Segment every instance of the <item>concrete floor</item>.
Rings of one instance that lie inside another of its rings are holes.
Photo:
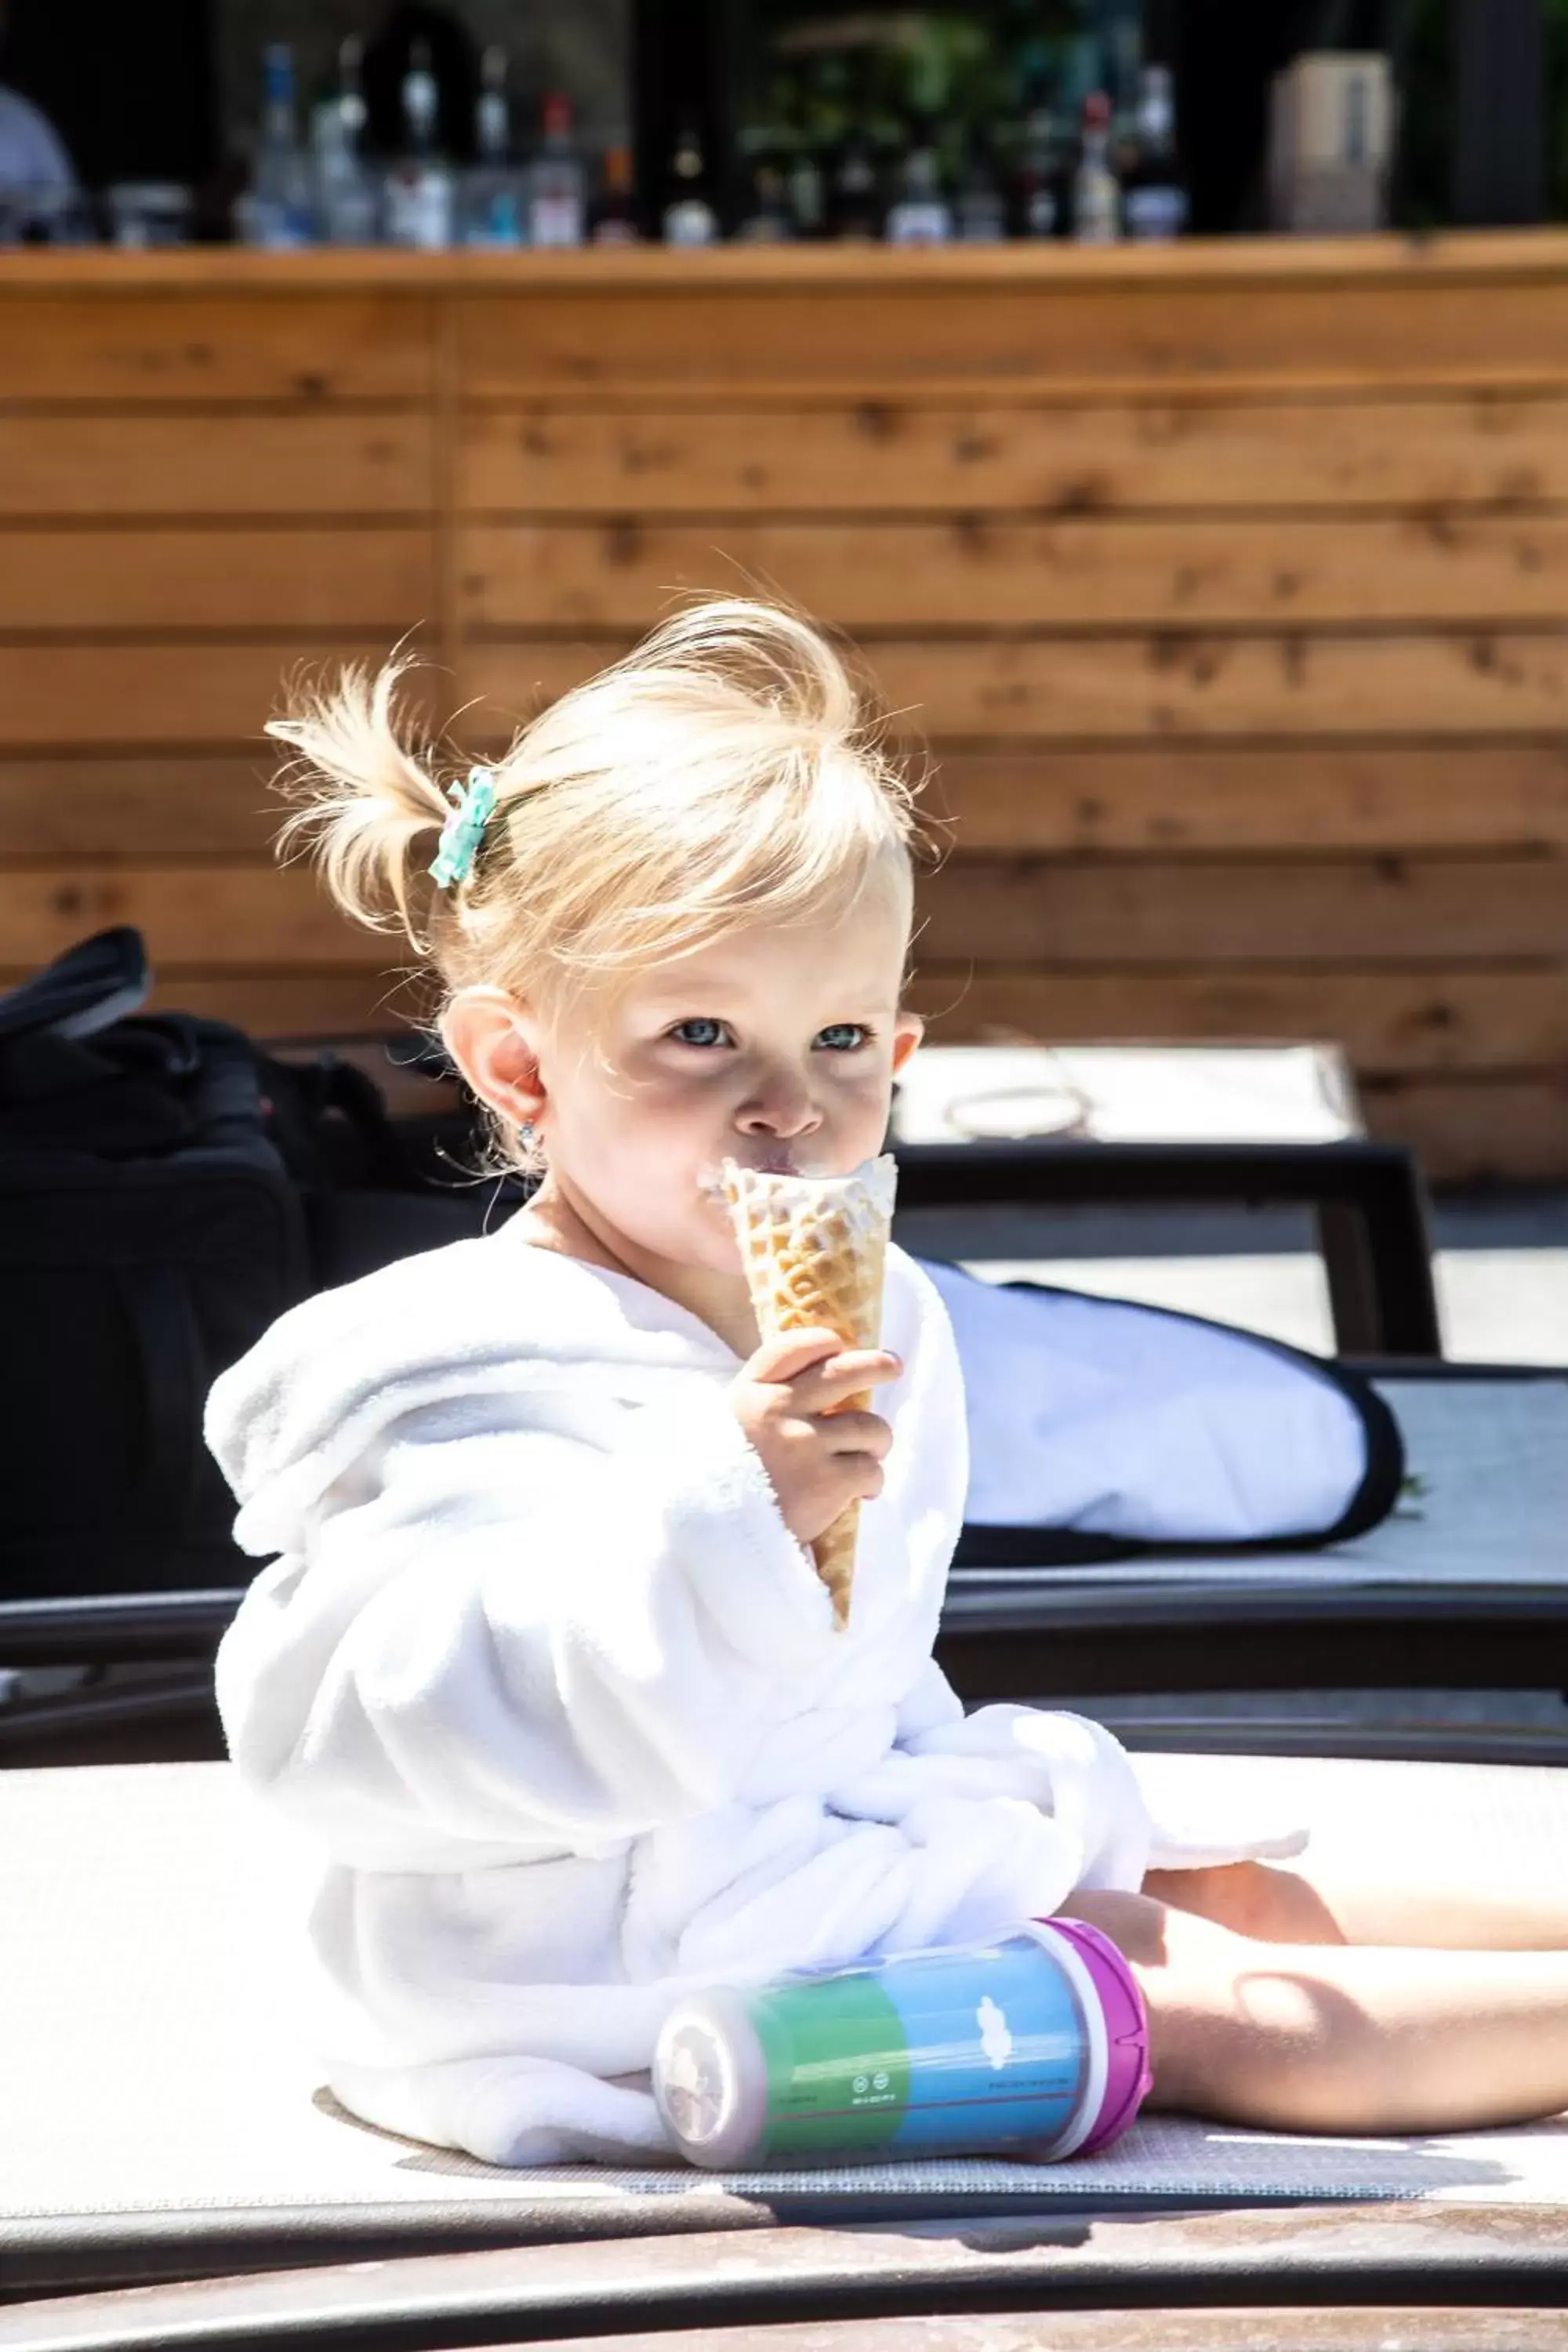
[[[921,1213],[900,1220],[900,1239],[916,1253],[955,1259],[987,1278],[1036,1280],[1201,1314],[1325,1353],[1333,1348],[1326,1284],[1304,1213],[1205,1210],[1177,1212]],[[1458,1361],[1568,1365],[1568,1190],[1522,1190],[1443,1199],[1434,1211],[1435,1276],[1446,1355]]]

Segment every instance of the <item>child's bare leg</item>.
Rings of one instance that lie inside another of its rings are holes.
[[[1568,2109],[1568,1953],[1442,1951],[1258,1942],[1196,1914],[1174,1909],[1145,1895],[1079,1893],[1063,1908],[1102,1927],[1131,1959],[1149,2006],[1155,2105],[1256,2127],[1364,2134],[1459,2130],[1534,2119]]]
[[[1568,1903],[1546,1884],[1538,1888],[1493,1884],[1454,1883],[1443,1887],[1399,1879],[1391,1862],[1376,1884],[1314,1866],[1310,1859],[1293,1870],[1251,1862],[1204,1869],[1149,1872],[1142,1892],[1175,1908],[1195,1914],[1259,1940],[1300,1944],[1392,1945],[1470,1951],[1568,1951]]]

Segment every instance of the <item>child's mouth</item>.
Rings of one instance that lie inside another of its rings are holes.
[[[795,1156],[784,1150],[758,1157],[742,1159],[738,1153],[726,1156],[752,1174],[798,1178],[805,1172]],[[700,1173],[698,1182],[699,1192],[722,1208],[725,1202],[724,1181],[721,1167],[715,1165]]]

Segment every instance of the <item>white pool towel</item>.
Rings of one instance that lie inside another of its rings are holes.
[[[1063,1528],[1160,1542],[1229,1543],[1327,1533],[1350,1507],[1368,1470],[1367,1435],[1360,1413],[1326,1370],[1252,1334],[1143,1307],[1054,1289],[993,1286],[944,1265],[928,1269],[952,1319],[965,1370],[971,1458],[967,1517],[973,1524]]]
[[[690,1983],[978,1937],[1058,1908],[1075,1885],[1136,1887],[1147,1864],[1295,1851],[1298,1839],[1247,1838],[1213,1822],[1189,1840],[1153,1830],[1127,1757],[1106,1731],[1074,1717],[995,1705],[966,1717],[931,1654],[966,1485],[963,1384],[948,1318],[931,1284],[899,1249],[890,1253],[883,1336],[906,1368],[879,1399],[896,1433],[883,1496],[863,1509],[850,1626],[836,1632],[828,1601],[727,1400],[738,1360],[704,1324],[637,1282],[538,1250],[506,1229],[391,1265],[287,1314],[212,1391],[206,1435],[242,1505],[235,1532],[250,1553],[282,1555],[257,1579],[218,1655],[218,1702],[240,1777],[301,1830],[318,1862],[310,1912],[321,2054],[337,2096],[373,2123],[507,2164],[626,2154],[663,2145],[643,2075],[662,2016]]]

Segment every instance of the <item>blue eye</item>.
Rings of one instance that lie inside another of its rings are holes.
[[[726,1024],[712,1016],[694,1016],[677,1024],[668,1033],[672,1040],[699,1050],[709,1050],[726,1042]],[[871,1041],[873,1033],[863,1024],[846,1023],[830,1025],[819,1034],[816,1042],[834,1053],[853,1052]]]

